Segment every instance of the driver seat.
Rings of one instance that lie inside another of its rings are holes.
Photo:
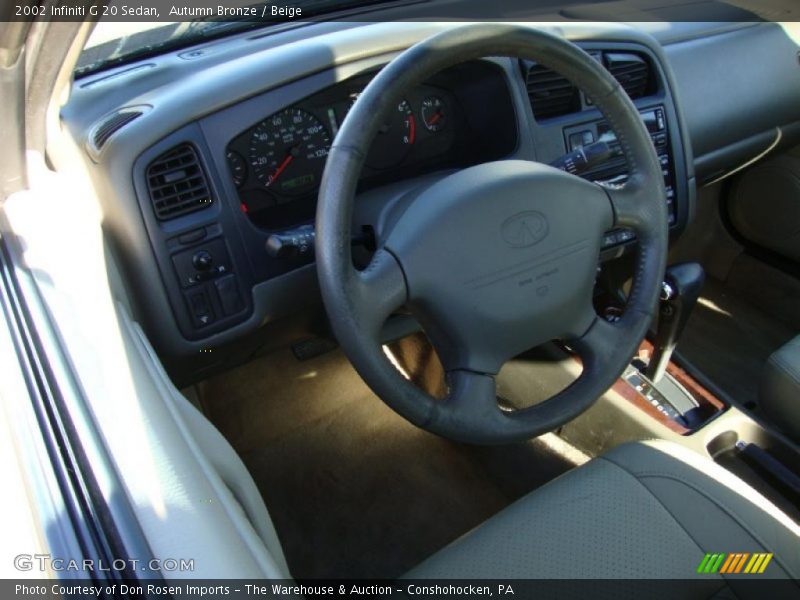
[[[706,553],[773,553],[761,577],[797,579],[800,574],[800,527],[747,484],[718,465],[675,443],[660,441],[624,444],[532,492],[413,569],[406,578],[527,579],[682,579],[687,587],[679,597],[709,597],[726,590],[741,599],[763,590],[746,588],[744,573],[750,558],[740,559],[744,563],[739,575],[697,574]],[[796,582],[787,582],[796,598],[800,592]]]

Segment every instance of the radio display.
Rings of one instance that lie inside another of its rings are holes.
[[[660,109],[655,109],[639,113],[649,133],[656,133],[664,129],[664,125],[663,114]],[[616,136],[607,122],[601,122],[597,124],[598,138],[603,138],[608,141],[612,141],[616,140]]]

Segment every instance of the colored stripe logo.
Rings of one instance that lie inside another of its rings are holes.
[[[762,574],[773,557],[773,553],[748,553],[706,553],[698,567],[696,572],[700,574]]]

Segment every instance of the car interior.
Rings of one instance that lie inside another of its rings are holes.
[[[37,287],[102,445],[121,482],[106,493],[124,499],[153,556],[195,556],[197,578],[557,578],[688,579],[697,597],[756,597],[740,575],[699,571],[705,553],[773,553],[763,577],[786,579],[792,596],[800,573],[800,30],[795,23],[748,21],[614,23],[593,21],[592,7],[561,23],[304,22],[244,29],[185,47],[97,67],[104,42],[92,46],[90,25],[40,51],[59,58],[42,97],[41,125],[27,126],[40,151],[27,150],[28,188],[3,202],[3,230]]]

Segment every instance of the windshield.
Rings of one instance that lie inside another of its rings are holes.
[[[100,70],[142,58],[177,49],[249,29],[297,23],[297,17],[305,20],[319,16],[389,2],[393,0],[295,0],[291,5],[295,11],[292,17],[285,14],[274,16],[269,12],[271,4],[262,2],[227,0],[224,6],[203,6],[202,2],[190,7],[171,7],[165,15],[160,13],[159,18],[183,18],[183,21],[156,20],[144,22],[117,21],[114,16],[100,19],[77,61],[75,73],[79,77]],[[116,0],[109,5],[117,5]]]
[[[265,0],[196,0],[190,5],[173,5],[164,0],[150,0],[149,10],[158,14],[131,15],[130,0],[112,0],[108,3],[107,16],[101,17],[77,62],[75,73],[78,77],[100,70],[166,52],[190,46],[249,29],[272,27],[293,27],[305,21],[321,20],[371,20],[376,8],[425,7],[434,12],[415,14],[415,19],[424,14],[437,20],[497,17],[502,15],[512,20],[531,17],[534,9],[547,16],[583,20],[603,19],[624,20],[632,14],[648,15],[647,21],[661,22],[673,20],[676,15],[670,12],[667,16],[663,3],[641,0],[633,0],[633,4],[642,6],[640,13],[626,13],[628,3],[604,0],[515,0],[474,3],[461,13],[461,0],[444,0],[437,2],[430,0],[292,0],[285,5]],[[707,20],[731,20],[729,12],[718,13],[719,9],[737,6],[754,12],[737,13],[738,18],[757,19],[756,0],[723,0],[713,3],[696,0],[684,0],[680,6],[703,5]],[[574,4],[583,5],[581,10],[567,15],[563,9]],[[146,18],[150,21],[130,22],[130,18]],[[442,7],[438,12],[433,5]]]

